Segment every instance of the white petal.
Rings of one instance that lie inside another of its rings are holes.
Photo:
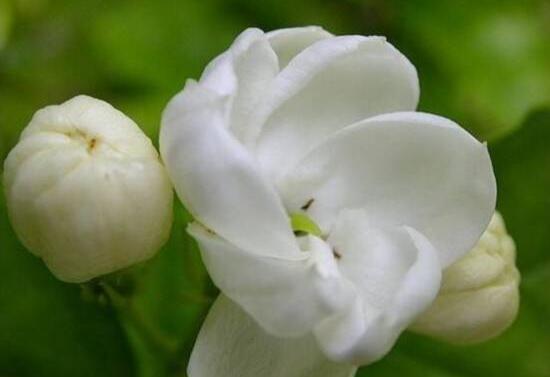
[[[262,100],[273,79],[279,71],[278,59],[262,30],[250,28],[240,34],[230,48],[211,62],[206,68],[200,80],[201,85],[223,95],[231,96],[230,120],[228,126],[238,140],[249,146],[257,135],[260,124],[256,120],[255,116],[257,107]]]
[[[346,279],[342,278],[335,264],[331,251],[323,240],[310,236],[307,251],[301,252],[301,259],[291,260],[258,255],[239,249],[197,224],[191,224],[187,230],[198,242],[201,249],[203,260],[215,284],[229,297],[235,301],[259,322],[266,331],[279,336],[300,336],[310,331],[321,320],[348,306],[355,296],[355,290]]]
[[[346,126],[370,116],[393,111],[415,110],[419,94],[418,79],[415,69],[409,61],[383,38],[379,37],[343,36],[318,41],[298,54],[276,78],[264,111],[266,119],[257,143],[258,157],[270,176],[279,177],[281,173],[293,167],[297,160],[327,136]]]
[[[275,191],[259,173],[257,167],[247,151],[228,131],[224,126],[227,116],[225,99],[191,81],[168,105],[163,115],[160,142],[161,154],[179,197],[196,219],[215,231],[223,237],[242,248],[266,255],[291,256],[299,252],[286,214]]]
[[[407,227],[380,228],[372,225],[362,210],[343,211],[328,240],[338,255],[338,266],[342,274],[354,283],[359,293],[359,297],[353,309],[342,315],[337,315],[323,323],[315,331],[318,340],[326,354],[333,360],[350,362],[361,366],[377,360],[389,352],[401,332],[421,313],[428,307],[436,296],[439,288],[441,273],[437,253],[427,239],[414,229]]]
[[[442,265],[447,266],[472,248],[487,226],[494,210],[496,195],[496,184],[487,148],[456,124],[444,118],[422,113],[394,113],[371,118],[349,127],[334,135],[308,155],[283,181],[281,189],[290,212],[295,211],[313,198],[307,213],[314,218],[323,230],[328,231],[340,210],[346,208],[363,208],[369,217],[379,225],[408,225],[416,229],[426,236],[440,254]]]
[[[194,347],[188,367],[188,377],[327,377],[354,377],[357,368],[350,365],[334,363],[326,359],[319,349],[311,335],[295,339],[276,338],[266,333],[241,309],[234,303],[227,298],[221,295],[213,305],[202,327]]]
[[[208,64],[201,75],[200,82],[203,86],[221,95],[234,95],[238,88],[238,78],[235,71],[235,62],[242,58],[253,44],[265,38],[263,31],[255,28],[249,28],[244,31],[237,37],[228,50],[218,56]]]
[[[317,26],[309,26],[305,27],[301,27],[287,28],[275,30],[265,34],[278,58],[280,68],[284,68],[295,56],[307,47],[320,40],[333,37],[332,34]]]

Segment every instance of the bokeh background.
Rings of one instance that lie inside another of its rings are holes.
[[[422,88],[420,109],[453,118],[489,144],[499,185],[499,207],[518,246],[518,264],[522,274],[520,315],[514,325],[499,338],[477,346],[456,347],[411,334],[403,335],[394,349],[385,359],[360,371],[359,376],[486,377],[550,377],[550,1],[534,0],[441,1],[437,0],[186,0],[182,1],[0,0],[0,161],[4,159],[36,109],[82,93],[105,99],[134,119],[157,144],[160,115],[169,98],[181,89],[186,78],[197,78],[208,61],[228,47],[235,36],[246,27],[255,26],[268,30],[284,27],[317,24],[337,34],[383,34],[413,61],[418,69]],[[130,272],[139,282],[127,285],[132,297],[113,308],[95,287],[64,284],[54,279],[41,262],[23,249],[12,231],[6,213],[4,197],[0,198],[0,377],[131,376],[144,377],[184,376],[187,359],[202,319],[216,293],[204,271],[196,247],[183,231],[189,218],[180,204],[175,207],[176,219],[170,241],[151,262]],[[126,286],[124,275],[116,281],[122,287]]]

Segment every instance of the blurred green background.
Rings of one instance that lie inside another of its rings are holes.
[[[550,377],[550,71],[550,1],[534,0],[510,1],[368,0],[209,0],[169,1],[0,0],[0,158],[2,162],[36,109],[84,93],[108,101],[134,119],[156,143],[161,111],[171,96],[181,89],[186,78],[197,78],[207,62],[228,47],[235,36],[246,27],[256,26],[265,30],[316,23],[337,34],[383,34],[413,61],[419,72],[422,91],[420,109],[453,118],[483,140],[488,140],[499,185],[498,205],[518,246],[518,264],[522,274],[520,315],[514,325],[501,337],[478,346],[456,347],[406,333],[388,357],[360,371],[359,376],[413,376],[432,377],[493,376]],[[121,303],[116,310],[107,305],[98,290],[57,282],[38,259],[26,252],[10,228],[3,196],[0,200],[0,377],[130,376],[147,377],[184,376],[186,362],[198,328],[216,292],[206,276],[194,244],[183,231],[189,217],[179,204],[175,209],[176,219],[170,241],[151,262],[133,272],[140,278],[131,301]],[[155,328],[144,328],[143,323],[151,323]],[[124,276],[116,282],[124,287]]]

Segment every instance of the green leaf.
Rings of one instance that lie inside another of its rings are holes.
[[[158,327],[162,335],[177,345],[177,353],[168,358],[158,354],[150,345],[143,342],[139,335],[130,330],[134,348],[138,356],[139,377],[180,376],[185,371],[188,359],[196,336],[209,307],[217,295],[217,291],[212,286],[201,260],[196,242],[185,232],[187,224],[192,218],[178,202],[175,209],[175,219],[170,239],[162,250],[145,267],[143,273],[138,276],[139,286],[135,298],[136,305],[144,314],[144,319]]]
[[[516,242],[518,250],[518,264],[521,271],[526,273],[534,269],[543,268],[550,263],[550,122],[550,109],[532,114],[518,131],[497,143],[490,148],[498,185],[498,207],[504,217],[509,231],[513,236]]]
[[[7,0],[0,0],[0,52],[4,47],[8,40],[12,25],[12,10],[10,5]]]
[[[497,376],[502,377],[546,377],[550,375],[550,297],[548,290],[550,283],[550,150],[550,110],[533,113],[517,131],[496,143],[490,148],[499,190],[498,206],[517,245],[517,261],[522,275],[520,312],[516,321],[502,336],[485,343],[473,346],[453,346],[413,334],[404,334],[390,354],[378,363],[361,369],[359,376],[371,377],[386,376],[419,376],[448,377],[452,376],[475,377]]]
[[[169,94],[181,89],[186,79],[190,77],[197,77],[210,59],[228,47],[234,36],[247,26],[231,19],[217,6],[208,1],[200,2],[132,1],[116,3],[102,9],[90,26],[90,38],[93,50],[103,63],[108,75],[119,82],[141,85],[152,90],[167,90]]]
[[[107,307],[101,307],[97,303],[82,300],[80,286],[63,283],[55,279],[40,260],[32,255],[21,246],[9,226],[5,207],[4,196],[0,196],[0,375],[19,377],[30,377],[39,376],[50,377],[98,376],[107,377],[134,376],[134,360],[123,330],[116,319],[116,315]]]
[[[443,114],[475,132],[482,139],[491,140],[519,125],[532,108],[550,104],[550,35],[547,31],[547,3],[540,1],[492,1],[465,3],[459,0],[440,2],[429,0],[406,2],[395,0],[388,6],[395,14],[393,27],[397,35],[397,45],[418,68],[422,91],[420,108],[425,111]]]

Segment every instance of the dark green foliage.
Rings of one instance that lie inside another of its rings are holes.
[[[27,252],[19,243],[9,226],[2,195],[0,209],[0,375],[19,377],[51,376],[62,377],[87,376],[92,377],[101,376],[110,377],[131,376],[135,373],[134,358],[122,328],[114,312],[106,305],[101,305],[89,300],[82,300],[80,286],[65,284],[55,279],[39,259]]]

